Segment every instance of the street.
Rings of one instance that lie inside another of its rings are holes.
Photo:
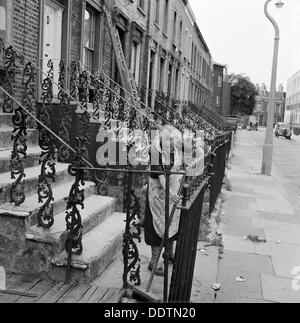
[[[291,140],[287,140],[282,137],[278,138],[274,138],[274,171],[281,177],[282,183],[286,188],[289,192],[288,197],[295,207],[300,209],[300,144],[300,138],[293,136]],[[262,149],[264,141],[265,129],[261,129],[257,132],[253,131],[250,131],[251,137],[259,148]]]

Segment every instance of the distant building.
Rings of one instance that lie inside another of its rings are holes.
[[[293,125],[294,130],[295,134],[299,135],[300,133],[300,70],[288,80],[287,91],[286,103],[285,122]]]
[[[255,86],[257,87],[258,94],[256,97],[256,103],[253,115],[256,119],[260,126],[266,127],[267,125],[268,110],[268,106],[270,99],[270,93],[267,89],[266,85],[262,83],[261,87],[260,85]],[[279,85],[279,87],[276,93],[275,111],[274,118],[274,124],[280,122],[284,122],[285,109],[285,105],[286,93],[284,92],[283,85]]]
[[[230,116],[231,96],[231,84],[228,77],[227,66],[222,64],[216,63],[215,61],[214,65],[213,88],[213,98],[212,109],[216,112],[224,116]]]

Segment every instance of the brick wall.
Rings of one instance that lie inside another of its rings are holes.
[[[31,61],[38,63],[39,43],[39,38],[40,16],[40,0],[14,0],[13,11],[12,41],[16,48],[27,56]]]
[[[81,0],[72,0],[72,7],[71,28],[71,42],[70,59],[73,60],[80,60],[81,56],[81,35],[82,21],[82,17],[83,1]]]

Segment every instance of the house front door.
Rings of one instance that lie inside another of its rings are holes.
[[[46,0],[45,3],[44,15],[43,36],[43,55],[42,59],[43,71],[45,74],[49,70],[48,63],[51,60],[54,66],[53,74],[55,83],[58,83],[59,73],[59,66],[61,58],[62,40],[62,26],[63,12],[63,8],[54,2],[50,0]],[[56,98],[58,94],[58,88],[54,84],[53,91]]]

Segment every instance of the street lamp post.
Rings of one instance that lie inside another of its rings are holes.
[[[275,110],[276,90],[277,77],[278,57],[279,50],[280,32],[279,27],[274,18],[270,14],[268,10],[268,5],[272,0],[267,0],[265,4],[265,13],[266,17],[270,20],[273,25],[275,29],[275,38],[274,47],[273,62],[271,83],[270,98],[268,109],[268,113],[267,128],[263,151],[262,174],[270,176],[272,174],[273,152],[273,140],[274,114]],[[279,8],[283,8],[284,3],[280,0],[275,4]]]

